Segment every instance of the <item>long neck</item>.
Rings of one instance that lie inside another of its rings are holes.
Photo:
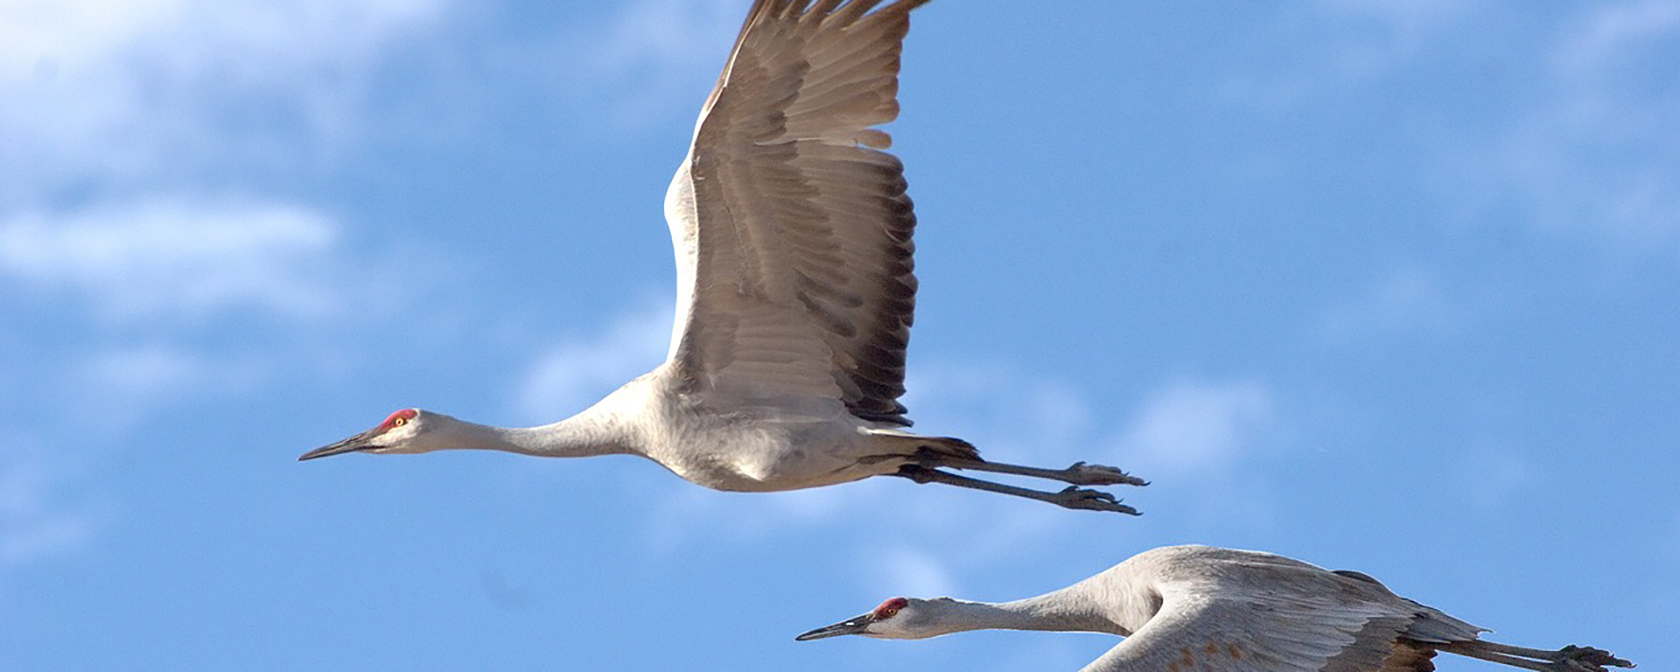
[[[461,422],[462,435],[456,447],[490,449],[545,457],[581,457],[612,454],[637,454],[623,422],[613,415],[591,409],[570,418],[544,426],[525,428],[505,428]]]
[[[955,601],[948,605],[949,613],[941,620],[947,632],[987,629],[1096,632],[1118,634],[1116,626],[1091,604],[1079,595],[1062,591],[1016,601],[998,603]]]

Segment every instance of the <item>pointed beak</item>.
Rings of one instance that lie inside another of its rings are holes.
[[[378,435],[375,431],[371,430],[335,443],[308,452],[300,456],[297,460],[304,461],[345,453],[360,451],[376,447],[371,443],[371,439]]]
[[[845,635],[860,635],[865,634],[866,628],[873,620],[873,614],[864,614],[845,621],[806,632],[797,636],[795,641],[807,641]]]

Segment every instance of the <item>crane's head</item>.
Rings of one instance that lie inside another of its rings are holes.
[[[943,608],[955,602],[949,598],[940,598],[929,600],[901,597],[895,597],[885,601],[868,613],[828,626],[810,631],[797,636],[796,641],[805,641],[845,635],[861,635],[869,637],[891,639],[921,639],[949,633],[952,629],[941,627]]]
[[[327,446],[310,451],[299,457],[300,461],[351,452],[390,453],[418,453],[429,452],[442,448],[427,440],[428,429],[439,420],[436,414],[411,408],[395,411],[376,427]]]

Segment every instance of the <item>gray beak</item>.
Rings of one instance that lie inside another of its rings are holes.
[[[874,621],[873,614],[865,614],[845,621],[806,632],[797,636],[795,641],[807,641],[845,635],[864,635],[866,626]]]
[[[370,442],[377,434],[373,429],[332,444],[310,451],[300,456],[297,460],[304,461],[345,453],[365,450],[376,447]]]

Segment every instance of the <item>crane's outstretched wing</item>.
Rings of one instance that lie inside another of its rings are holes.
[[[1336,575],[1314,568],[1310,571],[1283,571],[1270,577],[1267,585],[1246,585],[1237,590],[1162,590],[1162,607],[1140,630],[1085,668],[1083,672],[1115,672],[1121,670],[1157,670],[1167,672],[1432,672],[1435,645],[1475,639],[1481,629],[1421,604],[1396,596],[1367,576]]]
[[[909,11],[928,0],[900,0],[880,6],[880,0],[756,0],[717,85],[702,112],[691,150],[674,178],[665,206],[677,256],[679,296],[670,362],[684,381],[711,398],[745,406],[842,405],[856,417],[907,426],[902,404],[904,365],[916,287],[912,264],[914,215],[899,160],[885,152],[891,138],[873,127],[897,117],[897,77]]]

